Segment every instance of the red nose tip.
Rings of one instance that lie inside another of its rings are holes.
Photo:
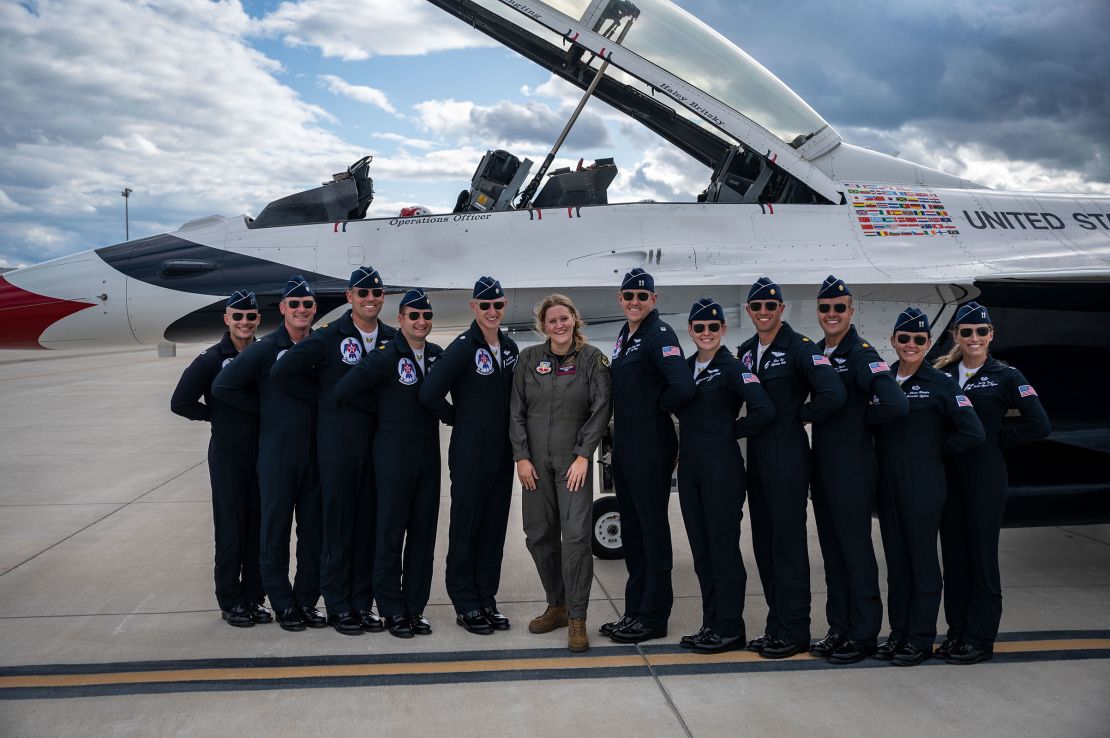
[[[11,284],[4,276],[0,275],[0,349],[41,349],[46,347],[39,343],[39,338],[47,328],[59,320],[79,311],[92,306],[92,303],[71,301],[37,294]]]

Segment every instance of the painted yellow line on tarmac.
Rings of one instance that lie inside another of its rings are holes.
[[[0,677],[0,689],[55,688],[116,685],[165,684],[221,681],[256,682],[292,679],[370,677],[542,671],[575,671],[609,668],[643,668],[649,666],[672,666],[755,663],[772,664],[753,652],[733,651],[719,654],[671,653],[552,657],[511,659],[480,659],[431,662],[402,662],[264,667],[196,668],[73,674],[38,674]],[[1092,650],[1110,650],[1110,638],[1013,641],[997,642],[994,647],[994,652],[1012,654]],[[819,661],[806,654],[799,654],[788,661]]]

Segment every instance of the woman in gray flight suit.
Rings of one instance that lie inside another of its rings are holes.
[[[536,308],[536,330],[548,340],[520,351],[512,386],[509,430],[518,477],[523,487],[522,512],[527,546],[535,561],[546,595],[548,609],[528,625],[531,633],[546,633],[569,624],[568,649],[576,653],[589,649],[585,621],[592,578],[591,534],[593,490],[590,460],[608,424],[611,412],[611,389],[607,358],[600,350],[587,344],[580,315],[570,298],[555,293],[544,299]]]

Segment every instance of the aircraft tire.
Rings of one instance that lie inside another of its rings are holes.
[[[620,559],[624,557],[623,546],[621,535],[620,514],[615,495],[603,495],[593,502],[593,521],[591,541],[593,555],[599,559],[606,560]]]

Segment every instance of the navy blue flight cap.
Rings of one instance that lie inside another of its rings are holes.
[[[378,271],[371,266],[361,266],[352,272],[349,282],[348,289],[361,288],[382,288],[382,282]]]
[[[289,280],[282,295],[282,299],[289,297],[310,297],[314,295],[311,287],[302,275],[293,275]]]
[[[771,299],[785,302],[781,288],[768,277],[764,276],[758,279],[750,288],[747,298],[748,303],[754,300],[767,300]]]
[[[490,276],[481,276],[475,283],[472,295],[472,299],[479,300],[489,300],[504,297],[504,293],[499,281]]]
[[[227,309],[249,309],[258,310],[258,305],[255,293],[245,288],[234,291],[228,299],[226,306]]]
[[[961,307],[957,312],[954,322],[956,324],[983,324],[992,325],[987,309],[976,302],[973,301]]]
[[[655,290],[654,278],[642,268],[636,266],[624,276],[620,289],[622,290],[637,289],[644,289],[654,294]]]
[[[908,307],[901,312],[896,321],[893,332],[928,333],[930,329],[928,317],[918,308]]]
[[[688,324],[697,321],[717,321],[723,324],[725,323],[724,311],[720,304],[715,301],[711,298],[703,297],[693,304],[690,311],[688,319]]]
[[[408,290],[402,298],[398,309],[409,308],[419,310],[432,310],[431,305],[426,292],[418,288]]]
[[[817,295],[817,299],[824,299],[845,296],[851,296],[852,294],[845,283],[840,279],[830,274],[825,280]]]

